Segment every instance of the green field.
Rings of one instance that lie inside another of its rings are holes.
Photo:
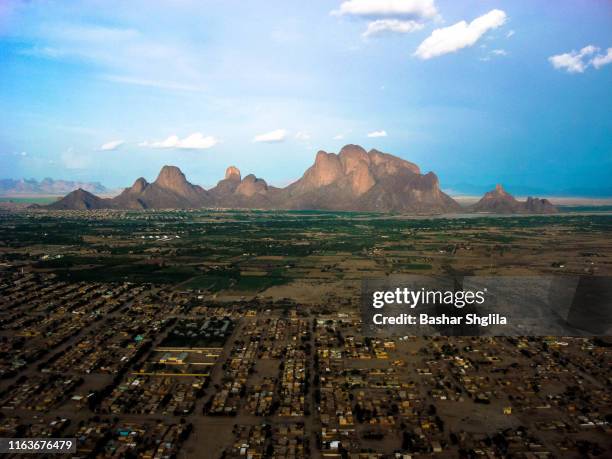
[[[128,282],[173,285],[183,290],[207,291],[213,293],[226,291],[242,295],[260,293],[274,288],[292,284],[317,286],[321,283],[360,279],[365,276],[404,273],[423,274],[493,272],[503,268],[508,274],[559,270],[563,264],[565,272],[606,271],[609,262],[601,257],[605,250],[593,251],[609,238],[612,228],[612,216],[603,214],[564,214],[545,216],[457,216],[450,218],[414,218],[391,215],[342,212],[219,211],[209,210],[187,211],[113,211],[91,212],[91,218],[83,219],[81,213],[27,211],[6,214],[0,232],[2,258],[9,263],[34,258],[33,269],[56,273],[64,281]]]

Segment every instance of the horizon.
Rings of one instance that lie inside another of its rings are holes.
[[[559,200],[600,201],[607,203],[612,197],[612,191],[601,193],[596,189],[585,188],[582,193],[563,191],[557,193],[516,185],[509,185],[502,183],[493,183],[486,185],[460,184],[457,190],[440,183],[440,190],[456,199],[465,200],[479,199],[485,193],[493,190],[499,185],[518,199],[525,199],[529,197],[550,198]],[[237,168],[243,178],[249,175],[255,175],[257,179],[264,179],[268,185],[280,188],[284,188],[299,180],[302,176],[280,183],[271,183],[265,179],[242,169],[234,163],[226,166],[219,179],[212,184],[204,184],[190,179],[187,171],[176,165],[168,163],[161,166],[158,172],[149,177],[139,176],[128,183],[114,187],[110,187],[99,181],[75,180],[47,177],[40,179],[32,177],[10,178],[0,177],[0,181],[9,180],[41,183],[46,180],[71,182],[89,185],[101,185],[106,191],[92,194],[111,197],[117,195],[125,189],[133,186],[136,181],[143,179],[149,183],[154,183],[162,169],[166,167],[176,167],[184,174],[188,182],[194,185],[198,185],[207,190],[215,187],[224,177],[229,168]],[[29,193],[14,193],[4,194],[0,193],[0,197],[29,196]],[[303,173],[314,164],[314,159],[312,164],[305,169]],[[47,196],[58,196],[61,194],[50,194]],[[339,154],[335,152],[326,152],[328,153]],[[429,171],[420,171],[424,174]],[[347,144],[347,146],[356,144]]]
[[[413,0],[402,2],[410,8],[386,13],[370,1],[327,1],[254,4],[210,3],[205,9],[200,2],[119,2],[101,12],[94,2],[53,1],[43,4],[10,0],[0,5],[0,99],[4,129],[0,135],[0,164],[6,177],[100,182],[110,190],[130,186],[137,177],[155,177],[163,164],[178,165],[193,183],[214,186],[230,164],[280,187],[295,181],[312,164],[317,150],[335,152],[350,142],[398,156],[437,174],[442,188],[463,194],[501,183],[515,195],[555,193],[610,196],[609,173],[612,168],[612,64],[612,3],[594,1],[577,8],[570,0],[554,4],[527,2],[470,2],[460,5],[449,1]],[[146,3],[148,21],[139,14]],[[365,13],[354,5],[369,5]]]
[[[452,188],[440,183],[440,190],[458,200],[466,200],[479,199],[484,194],[493,190],[500,185],[517,199],[525,199],[529,197],[550,198],[559,200],[576,201],[599,201],[607,203],[612,199],[612,191],[602,192],[598,189],[586,188],[579,192],[568,191],[550,192],[540,189],[518,185],[499,183],[492,183],[487,185],[459,184],[458,188]],[[299,177],[277,184],[268,182],[264,177],[260,177],[247,171],[243,171],[239,166],[232,164],[227,166],[216,182],[208,184],[199,183],[189,178],[188,172],[179,166],[168,163],[161,166],[158,172],[149,177],[139,176],[128,183],[114,187],[110,187],[99,181],[80,179],[71,180],[59,178],[45,177],[40,179],[32,177],[10,178],[0,177],[0,181],[11,180],[21,182],[35,182],[40,184],[47,180],[55,182],[63,181],[86,185],[100,185],[106,189],[104,192],[97,192],[92,194],[107,197],[116,196],[125,189],[133,186],[136,181],[143,179],[148,183],[154,183],[162,169],[166,167],[176,167],[184,174],[188,182],[208,190],[215,187],[224,177],[229,168],[237,168],[243,178],[248,175],[255,175],[259,179],[265,180],[268,185],[279,188],[284,188],[299,180]],[[12,193],[4,194],[0,193],[0,197],[9,197],[31,196],[27,193]],[[51,196],[63,196],[63,194],[47,194]],[[303,173],[313,165],[311,163]],[[48,195],[39,193],[41,197]],[[335,152],[326,153],[339,154]],[[425,173],[430,171],[420,171]],[[347,146],[356,144],[347,144]],[[80,187],[75,189],[84,189]]]
[[[518,186],[518,190],[501,183],[479,186],[472,186],[472,193],[445,187],[440,184],[440,190],[450,196],[458,202],[464,204],[479,200],[486,193],[495,190],[499,185],[507,192],[517,199],[522,200],[531,198],[553,199],[556,205],[581,205],[589,203],[606,206],[612,203],[612,195],[584,194],[554,194],[521,192]],[[149,184],[154,183],[163,169],[168,167],[173,168],[178,168],[190,184],[200,186],[206,190],[214,188],[224,179],[228,169],[232,168],[237,169],[243,179],[248,175],[256,174],[246,173],[234,164],[226,167],[225,172],[219,180],[213,184],[201,184],[190,179],[186,171],[175,165],[165,163],[153,177],[139,176],[130,183],[113,188],[107,187],[102,182],[92,181],[87,181],[55,179],[48,177],[39,180],[34,178],[8,179],[0,178],[0,181],[6,180],[23,181],[33,181],[39,184],[48,179],[55,182],[66,181],[81,185],[100,185],[107,190],[96,192],[79,187],[72,190],[74,191],[81,190],[100,197],[115,197],[125,190],[130,188],[138,181],[142,179]],[[0,193],[0,198],[39,197],[64,197],[67,193],[50,194],[25,192],[21,193],[12,193],[4,194]],[[277,185],[265,181],[268,185],[279,188],[286,188],[301,178],[299,177],[286,183]],[[256,178],[265,180],[265,178],[256,176]],[[480,188],[481,192],[473,191]]]

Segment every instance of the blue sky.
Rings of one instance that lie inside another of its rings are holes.
[[[208,187],[217,183],[230,163],[280,186],[297,179],[313,161],[317,150],[337,151],[348,142],[398,155],[438,174],[443,188],[468,190],[500,182],[518,193],[528,190],[547,193],[569,190],[611,190],[612,155],[612,3],[605,1],[442,1],[438,0],[220,1],[23,1],[1,0],[0,9],[0,178],[43,177],[99,181],[110,187],[129,186],[139,175],[153,180],[162,164],[179,165],[191,181]]]

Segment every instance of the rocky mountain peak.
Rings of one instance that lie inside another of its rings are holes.
[[[187,183],[186,177],[178,167],[165,165],[162,168],[156,180],[155,179],[155,184],[161,187],[171,189],[178,188]]]
[[[315,163],[306,173],[304,177],[307,184],[307,186],[318,187],[324,186],[330,184],[342,176],[342,167],[337,154],[329,153],[321,150],[316,155]]]
[[[245,182],[251,182],[253,183],[257,181],[263,181],[262,179],[258,179],[254,174],[249,174],[242,180]]]
[[[233,166],[229,166],[226,170],[225,175],[225,180],[232,179],[237,179],[239,182],[241,179],[241,173],[239,169],[237,167]]]
[[[528,197],[524,205],[527,212],[532,213],[542,213],[549,214],[558,212],[558,210],[548,199],[542,198],[538,198]]]
[[[336,157],[337,159],[337,155],[333,153],[329,153],[323,150],[319,150],[316,155],[315,160],[315,165],[323,163],[324,164],[332,158]]]
[[[266,182],[262,179],[257,178],[254,174],[250,174],[245,177],[237,188],[236,191],[237,194],[248,197],[252,196],[258,193],[263,193],[267,191],[268,187]]]
[[[370,159],[365,149],[358,145],[348,144],[341,149],[338,155],[346,173],[349,173],[353,170],[359,167],[368,166],[370,163]]]
[[[148,186],[148,182],[143,177],[139,177],[134,183],[130,189],[131,192],[136,193],[141,193]]]
[[[501,184],[497,184],[494,189],[486,193],[485,194],[482,199],[493,200],[513,202],[516,202],[516,199],[509,193],[505,190]]]
[[[415,164],[400,158],[380,151],[375,149],[373,149],[368,152],[368,156],[370,159],[371,166],[377,175],[393,175],[403,171],[407,170],[415,174],[420,174],[420,168]]]
[[[73,196],[77,197],[81,197],[86,196],[86,197],[93,196],[93,194],[88,192],[85,190],[81,188],[79,188],[73,191]]]
[[[344,174],[351,177],[351,186],[352,190],[355,195],[360,195],[366,192],[375,185],[376,181],[370,170],[370,158],[365,150],[361,146],[349,144],[342,148],[338,156],[342,165]]]

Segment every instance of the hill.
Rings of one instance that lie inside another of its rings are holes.
[[[82,189],[77,189],[58,201],[57,201],[45,207],[57,210],[81,210],[104,209],[113,207],[110,199],[106,199],[100,198],[89,192]]]

